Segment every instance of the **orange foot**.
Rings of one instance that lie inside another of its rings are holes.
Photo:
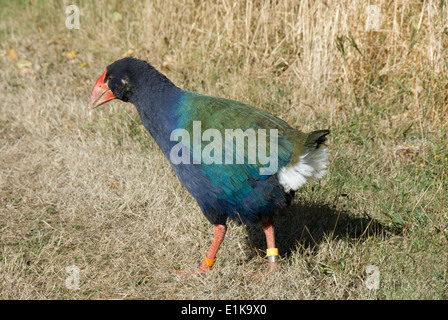
[[[267,270],[260,272],[249,272],[246,274],[250,277],[255,279],[256,280],[262,280],[265,276],[273,273],[279,270],[279,267],[278,262],[270,262],[269,261]]]
[[[278,262],[268,262],[268,272],[274,272],[278,270],[279,268]]]
[[[173,274],[185,276],[198,275],[202,275],[211,270],[213,268],[209,266],[208,266],[203,263],[196,269],[192,270],[187,270],[179,269],[181,270],[173,269],[168,270]]]

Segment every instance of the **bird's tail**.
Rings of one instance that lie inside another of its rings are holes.
[[[283,167],[278,174],[280,184],[282,185],[286,193],[297,190],[308,181],[313,181],[321,178],[325,173],[329,163],[327,159],[328,154],[328,150],[325,145],[326,137],[330,132],[329,130],[320,130],[309,133],[304,146],[305,146],[304,154],[300,158],[298,162],[289,167]],[[290,201],[292,199],[286,199]]]
[[[320,130],[316,131],[310,132],[305,143],[305,147],[310,151],[316,150],[319,146],[324,144],[327,140],[326,136],[331,132],[328,130]]]

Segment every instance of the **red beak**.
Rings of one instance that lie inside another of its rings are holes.
[[[100,77],[96,82],[93,88],[90,99],[90,104],[91,108],[95,108],[115,98],[114,94],[112,92],[108,86],[104,82],[105,77],[107,72],[107,69]]]

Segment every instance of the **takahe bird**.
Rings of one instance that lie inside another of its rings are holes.
[[[214,226],[214,241],[196,273],[203,273],[211,269],[215,262],[218,249],[224,238],[227,229],[226,222],[228,218],[247,224],[260,224],[266,235],[267,244],[268,270],[276,270],[278,266],[278,250],[275,245],[273,215],[276,211],[286,206],[296,190],[307,182],[321,178],[325,174],[328,163],[325,143],[328,129],[305,133],[291,127],[285,122],[266,111],[237,101],[209,96],[182,90],[147,62],[133,58],[123,58],[112,63],[95,83],[90,100],[91,108],[97,107],[115,98],[135,105],[144,126],[154,139],[167,158],[180,181],[196,200],[204,215]],[[204,140],[208,144],[202,147]]]

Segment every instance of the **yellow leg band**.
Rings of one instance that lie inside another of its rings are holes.
[[[205,256],[203,262],[206,266],[211,267],[213,266],[216,260],[216,258],[214,259],[210,259],[206,257],[208,256]]]
[[[266,251],[266,253],[268,257],[273,256],[278,256],[278,248],[268,248]]]

